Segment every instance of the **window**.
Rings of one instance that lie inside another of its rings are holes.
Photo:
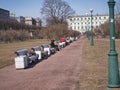
[[[83,29],[83,26],[81,26],[81,29]]]
[[[97,17],[96,18],[97,20]]]
[[[76,29],[76,27],[73,28]]]
[[[80,19],[83,20],[83,18]]]
[[[72,18],[69,20],[72,21]]]

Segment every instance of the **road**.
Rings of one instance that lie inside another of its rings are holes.
[[[0,69],[0,90],[76,90],[76,85],[79,79],[80,75],[80,71],[82,68],[83,63],[82,58],[82,53],[84,45],[84,40],[82,36],[81,38],[74,42],[70,45],[66,47],[65,48],[46,59],[38,63],[34,66],[33,67],[21,70],[16,70],[14,65],[9,66],[2,69]]]

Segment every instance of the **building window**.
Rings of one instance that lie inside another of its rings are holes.
[[[76,29],[76,27],[73,28]]]
[[[83,20],[83,18],[80,19]]]
[[[97,20],[97,17],[96,18]]]
[[[81,29],[83,29],[83,26],[81,26]]]

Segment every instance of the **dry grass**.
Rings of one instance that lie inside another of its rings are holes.
[[[49,43],[49,41],[45,39],[40,39],[42,40],[39,39],[37,40],[32,40],[21,42],[15,42],[6,44],[4,43],[0,43],[0,68],[2,68],[9,65],[14,64],[14,57],[17,56],[13,53],[16,51],[22,49],[26,49],[24,48],[30,49],[34,46],[40,46],[42,44]]]
[[[109,40],[95,40],[95,44],[94,46],[90,46],[89,42],[88,40],[84,41],[86,42],[83,52],[84,53],[83,55],[84,63],[83,67],[81,72],[80,70],[80,77],[77,88],[76,90],[120,90],[120,89],[107,89],[107,81],[108,75],[107,77],[108,71],[107,73],[108,69],[108,55],[107,55],[109,51]],[[119,49],[120,43],[120,41],[116,41],[116,46],[118,54],[120,54],[120,47]],[[120,55],[119,56],[119,63],[120,61]]]

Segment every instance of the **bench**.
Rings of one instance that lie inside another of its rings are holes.
[[[47,51],[48,52],[48,56],[50,56],[51,53],[49,45],[45,44],[41,45],[41,46],[43,50],[43,51]]]
[[[28,60],[29,64],[34,62],[38,60],[39,55],[35,53],[35,52],[32,48],[31,50],[28,54]]]
[[[38,46],[34,46],[36,47],[30,48],[35,51],[35,53],[39,55],[38,60],[40,60],[48,57],[48,51],[44,51]]]
[[[16,57],[15,58],[15,65],[16,69],[23,69],[27,67],[28,67],[29,64],[37,60],[38,60],[38,55],[32,51],[30,52],[28,52],[28,49],[21,49],[23,50],[19,50],[14,53],[18,56]]]
[[[38,60],[41,60],[42,58],[42,52],[39,46],[36,46],[31,48],[38,56]]]
[[[28,59],[27,55],[28,51],[27,49],[22,49],[24,50],[19,50],[14,53],[18,56],[16,57],[15,58],[15,65],[16,69],[22,69],[28,67]]]

